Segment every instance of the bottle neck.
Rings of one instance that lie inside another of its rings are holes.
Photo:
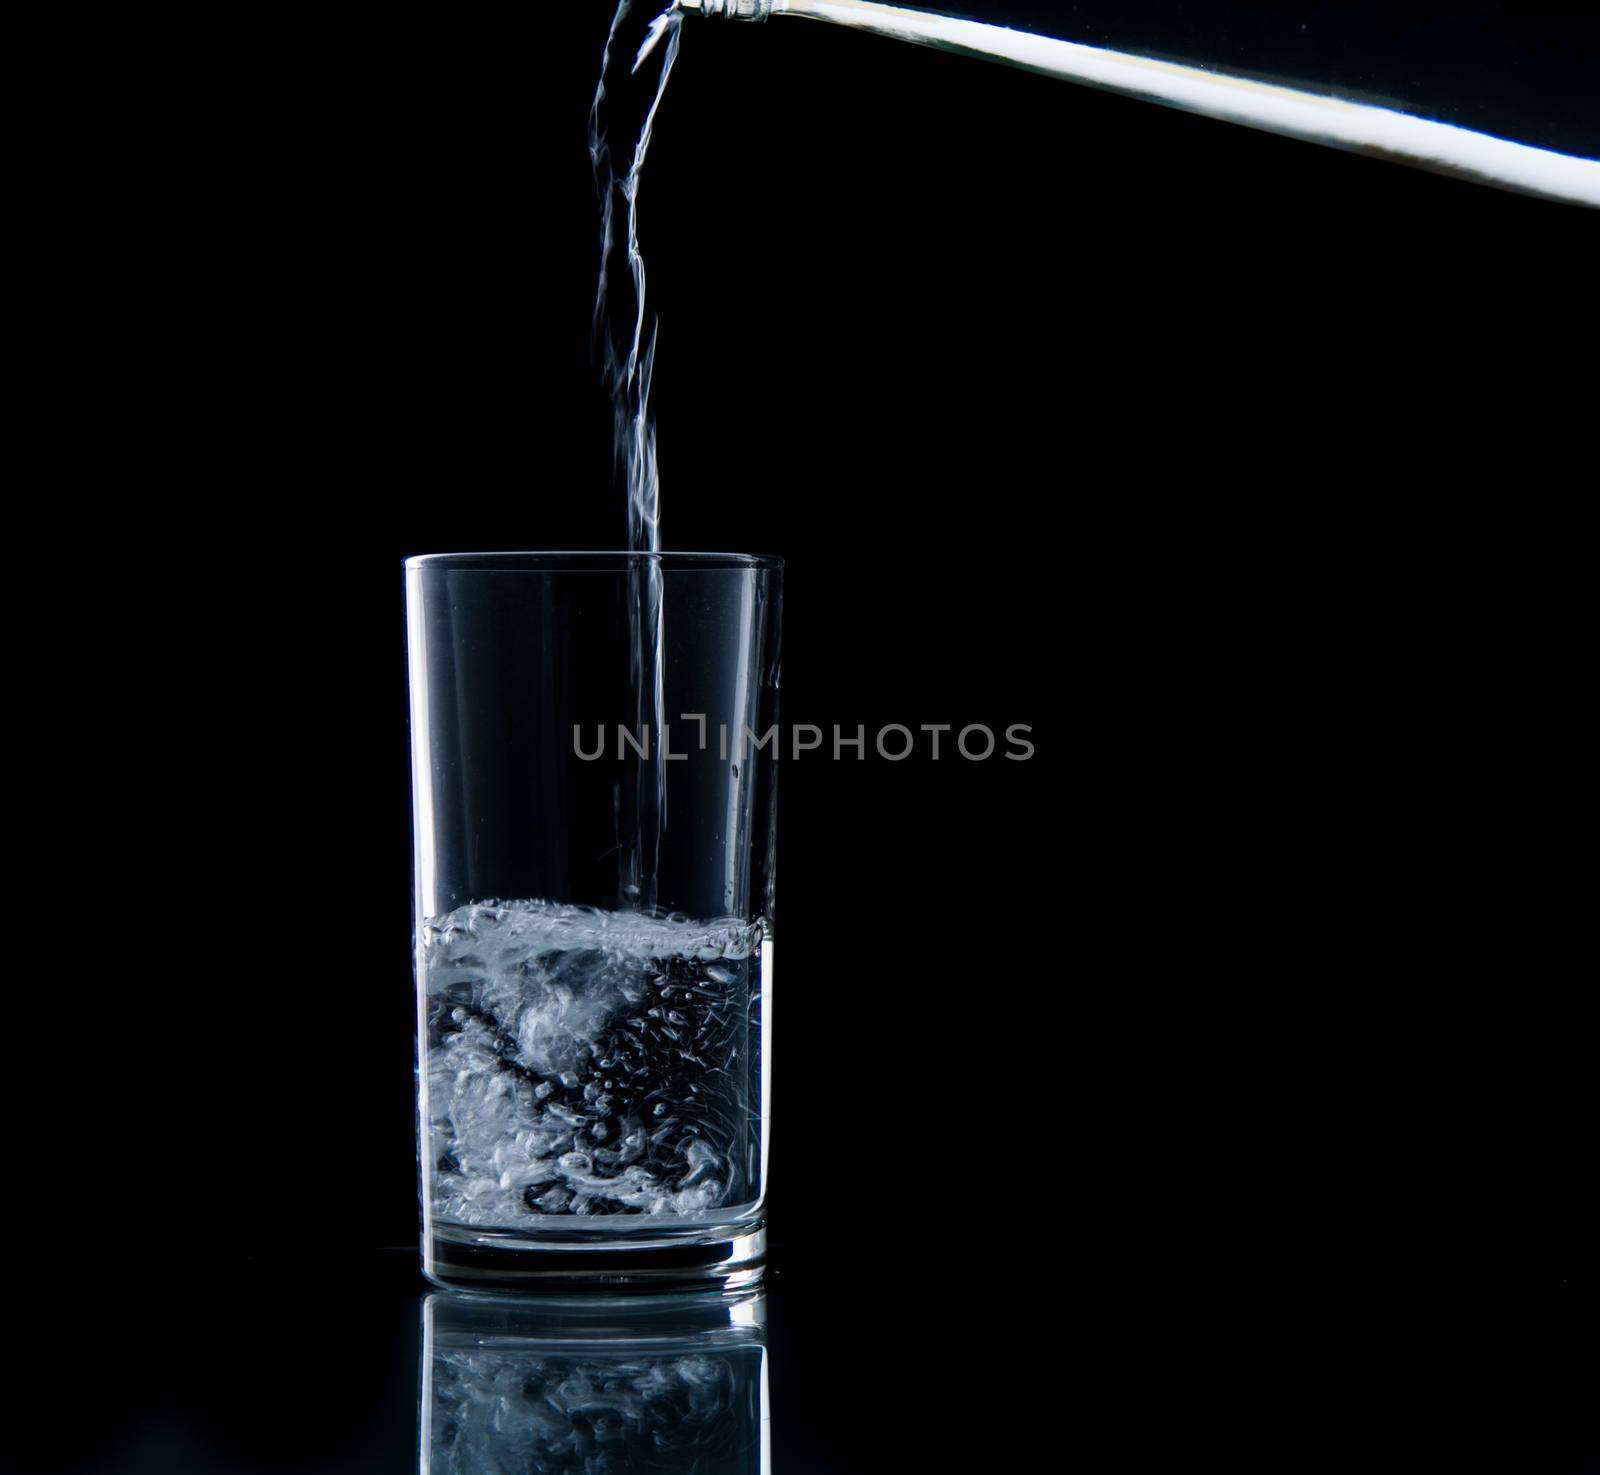
[[[765,21],[773,11],[773,0],[675,0],[679,9],[711,17],[757,21]]]

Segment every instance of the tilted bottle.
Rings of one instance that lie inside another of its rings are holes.
[[[929,3],[880,4],[867,0],[676,0],[685,12],[755,21],[787,16],[819,20],[1012,65],[1258,128],[1548,198],[1600,207],[1600,9],[1587,4],[1416,3],[1343,0],[1254,5],[1205,0],[958,0],[960,16]]]

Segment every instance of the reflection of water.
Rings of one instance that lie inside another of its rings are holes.
[[[769,1475],[768,1379],[765,1342],[766,1297],[759,1292],[683,1297],[548,1300],[472,1294],[434,1294],[425,1301],[420,1458],[421,1475],[729,1475]]]

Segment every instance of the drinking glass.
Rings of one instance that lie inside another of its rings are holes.
[[[781,559],[740,554],[502,553],[421,555],[406,560],[414,815],[419,1147],[425,1273],[437,1284],[678,1289],[751,1285],[761,1274],[768,1147]]]

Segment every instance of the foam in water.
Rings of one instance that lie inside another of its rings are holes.
[[[733,920],[708,923],[531,901],[472,903],[426,925],[421,941],[427,1031],[425,1151],[429,1154],[432,1211],[436,1221],[476,1228],[524,1230],[573,1216],[628,1215],[710,1219],[734,1218],[761,1198],[762,1149],[762,927]]]

